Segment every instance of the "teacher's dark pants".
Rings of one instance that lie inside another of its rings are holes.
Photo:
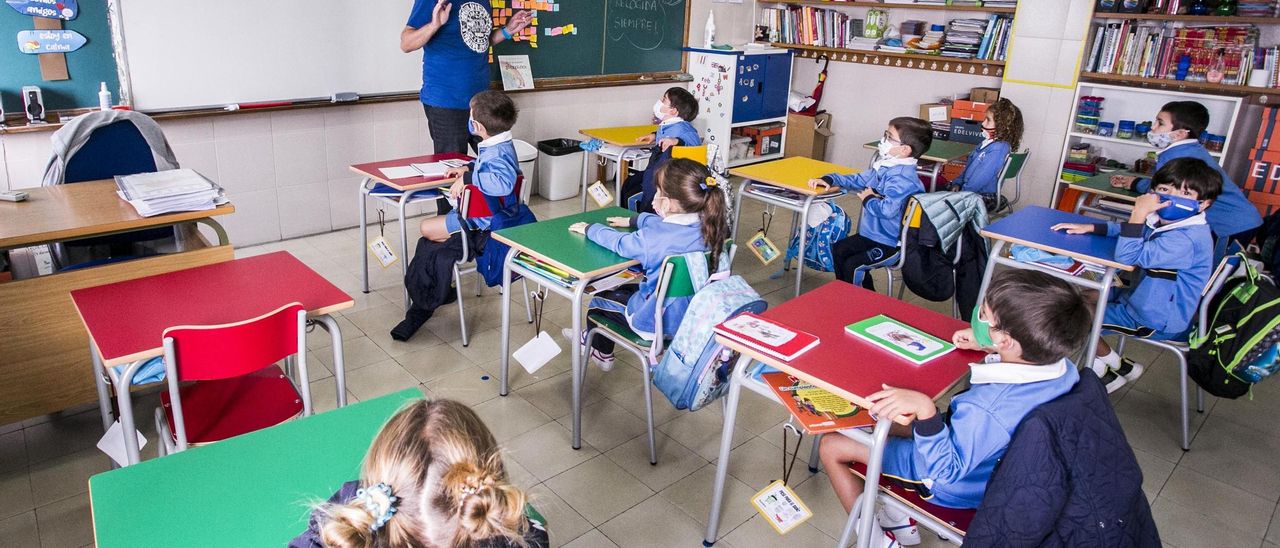
[[[432,139],[435,154],[451,152],[467,155],[469,145],[472,151],[477,150],[480,138],[470,134],[467,124],[469,117],[469,110],[434,107],[424,103],[423,107],[427,118],[429,133]],[[441,198],[437,200],[437,214],[449,213],[453,208],[446,199]]]

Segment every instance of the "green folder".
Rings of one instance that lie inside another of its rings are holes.
[[[918,365],[925,363],[954,350],[955,345],[884,315],[878,315],[846,326],[845,330],[893,354]]]

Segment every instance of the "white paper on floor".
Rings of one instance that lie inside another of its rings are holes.
[[[538,335],[523,345],[513,353],[513,357],[520,363],[528,373],[533,374],[560,353],[561,349],[556,341],[545,331],[540,331]]]

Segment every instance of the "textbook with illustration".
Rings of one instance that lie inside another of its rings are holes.
[[[916,364],[922,364],[948,353],[956,348],[952,344],[884,315],[879,315],[846,326],[846,331],[878,346],[891,353]]]
[[[816,335],[793,329],[770,321],[751,313],[744,313],[722,323],[715,327],[715,332],[749,347],[785,361],[790,361],[817,345],[820,341]]]
[[[526,267],[536,274],[563,287],[568,287],[577,282],[577,278],[557,267],[528,255],[521,253],[511,260],[516,263]]]
[[[848,401],[826,390],[801,380],[785,372],[770,372],[762,374],[760,378],[770,387],[808,434],[820,434],[844,429],[874,426],[876,421],[871,418],[869,413],[863,413],[861,409]]]

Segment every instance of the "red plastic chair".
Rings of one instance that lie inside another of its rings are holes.
[[[461,279],[462,274],[476,273],[476,268],[469,240],[465,235],[462,239],[463,250],[462,259],[454,264],[453,271],[454,284],[456,292],[463,346],[467,347],[469,343],[469,335],[466,322]],[[469,219],[491,217],[493,213],[482,196],[482,192],[474,185],[466,185],[464,187],[458,210],[464,222]],[[533,322],[527,282],[522,281],[525,297],[526,310],[528,321]],[[523,176],[518,176],[512,193],[519,200],[523,184]],[[477,298],[481,294],[480,289],[481,277],[477,275],[475,291]]]
[[[182,451],[192,444],[207,444],[282,423],[298,416],[312,414],[306,358],[305,330],[306,310],[296,301],[258,317],[235,323],[204,326],[179,326],[166,329],[163,334],[168,387],[155,414],[157,430],[162,442],[159,447],[160,455]],[[282,360],[297,361],[298,387],[276,363]]]

